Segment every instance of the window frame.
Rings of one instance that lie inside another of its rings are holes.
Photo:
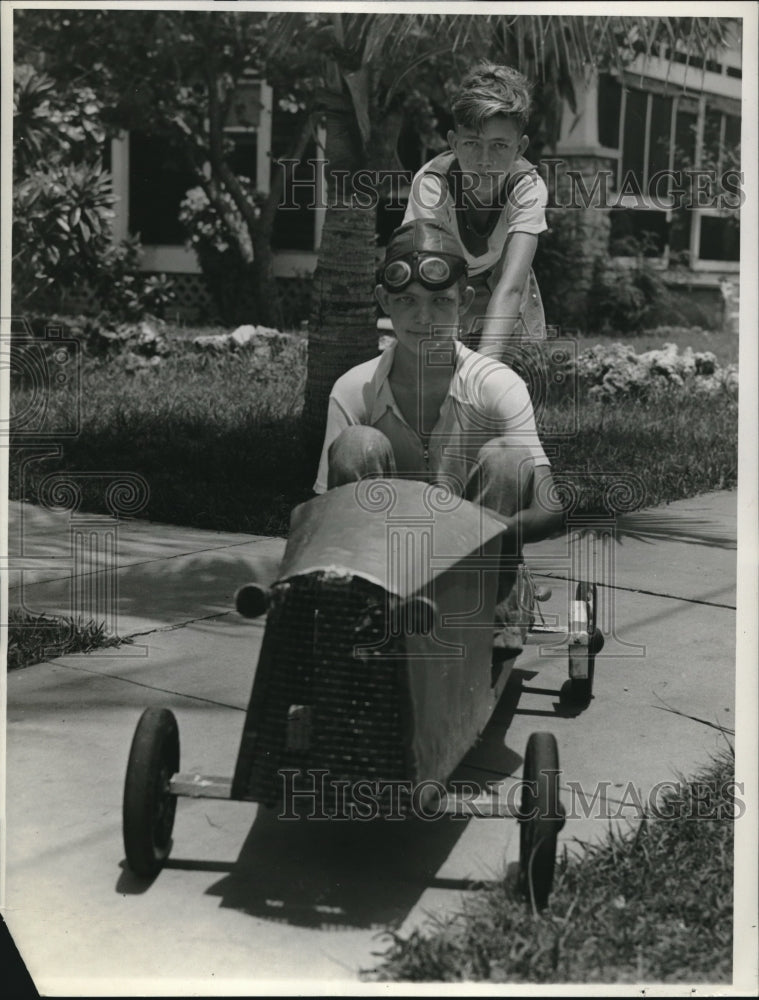
[[[634,89],[646,95],[646,108],[644,129],[643,176],[637,179],[643,196],[637,197],[617,195],[614,206],[634,210],[664,211],[667,224],[672,223],[673,209],[659,209],[648,193],[652,108],[654,95],[671,96],[672,104],[667,170],[674,171],[675,144],[678,110],[682,101],[697,105],[694,163],[701,164],[707,109],[720,113],[720,131],[718,173],[721,167],[728,114],[741,119],[740,101],[723,94],[678,90],[668,95],[666,82],[653,78],[646,78],[628,71],[621,74],[610,72],[621,86],[619,138],[616,180],[617,193],[624,178],[624,138],[628,91]],[[689,268],[695,271],[708,272],[722,271],[739,272],[741,261],[723,261],[700,257],[701,221],[704,216],[724,217],[724,213],[715,208],[702,208],[693,206],[688,209],[690,220],[689,247]],[[666,270],[670,264],[670,247],[667,243],[661,256],[646,258],[648,264],[658,270]],[[614,260],[622,264],[634,265],[637,261],[634,257],[614,255]],[[667,193],[671,193],[672,179],[670,175],[667,186]]]

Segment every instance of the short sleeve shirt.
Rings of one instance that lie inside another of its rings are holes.
[[[508,366],[470,350],[458,341],[451,341],[450,348],[455,354],[453,375],[437,421],[426,444],[406,422],[394,400],[389,380],[396,345],[392,345],[379,356],[348,371],[335,384],[330,395],[325,439],[314,492],[323,493],[327,491],[329,446],[347,426],[363,424],[374,427],[384,433],[392,445],[398,474],[428,482],[445,482],[458,496],[462,494],[480,448],[492,438],[506,437],[516,446],[529,447],[536,465],[550,465],[538,436],[532,405],[525,382]]]
[[[422,167],[413,179],[403,223],[419,219],[430,219],[443,224],[459,238],[467,262],[469,275],[474,277],[493,268],[500,261],[508,236],[519,231],[537,235],[547,230],[545,211],[548,196],[545,183],[539,175],[536,167],[522,157],[516,161],[502,197],[503,207],[489,233],[484,238],[468,231],[461,184],[457,179],[461,177],[454,154],[449,151],[438,156]]]

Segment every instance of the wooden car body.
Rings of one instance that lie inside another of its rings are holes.
[[[267,621],[231,789],[231,797],[274,805],[282,801],[284,774],[321,774],[350,790],[359,781],[411,783],[445,781],[482,732],[507,681],[510,661],[495,677],[491,664],[495,598],[503,526],[484,510],[439,487],[408,480],[369,480],[337,488],[296,508],[278,580],[269,588]]]

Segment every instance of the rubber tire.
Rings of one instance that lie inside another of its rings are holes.
[[[588,705],[592,699],[595,662],[595,653],[598,647],[598,634],[596,629],[597,611],[597,585],[581,581],[576,587],[575,600],[586,603],[588,612],[589,649],[588,668],[588,677],[584,679],[569,679],[568,698],[575,705]]]
[[[163,708],[148,708],[142,714],[133,736],[126,775],[123,803],[123,835],[127,864],[136,875],[152,879],[159,873],[170,853],[177,797],[169,792],[169,780],[179,769],[179,736],[176,718],[170,710]]]
[[[529,736],[524,761],[520,829],[520,884],[527,901],[533,901],[536,909],[541,911],[547,904],[553,883],[558,833],[564,823],[564,812],[559,801],[559,755],[555,737],[549,732],[537,732]]]

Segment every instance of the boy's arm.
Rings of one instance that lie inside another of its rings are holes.
[[[484,406],[480,419],[483,430],[492,431],[494,435],[512,441],[515,446],[526,447],[533,455],[532,491],[529,505],[511,516],[497,516],[506,524],[521,550],[521,544],[539,541],[561,531],[565,521],[565,512],[556,491],[550,464],[546,456],[538,433],[533,405],[526,382],[502,366],[486,364],[481,368],[482,380],[478,394]],[[492,391],[494,397],[491,403],[488,397]]]
[[[519,317],[522,297],[538,243],[537,233],[515,232],[509,235],[504,249],[502,274],[491,296],[483,324],[478,353],[500,359],[506,342],[513,336],[516,324]]]
[[[550,465],[536,465],[533,471],[533,494],[531,503],[528,507],[505,519],[516,536],[520,545],[540,541],[560,531],[566,521],[564,511],[554,494],[552,473]]]

